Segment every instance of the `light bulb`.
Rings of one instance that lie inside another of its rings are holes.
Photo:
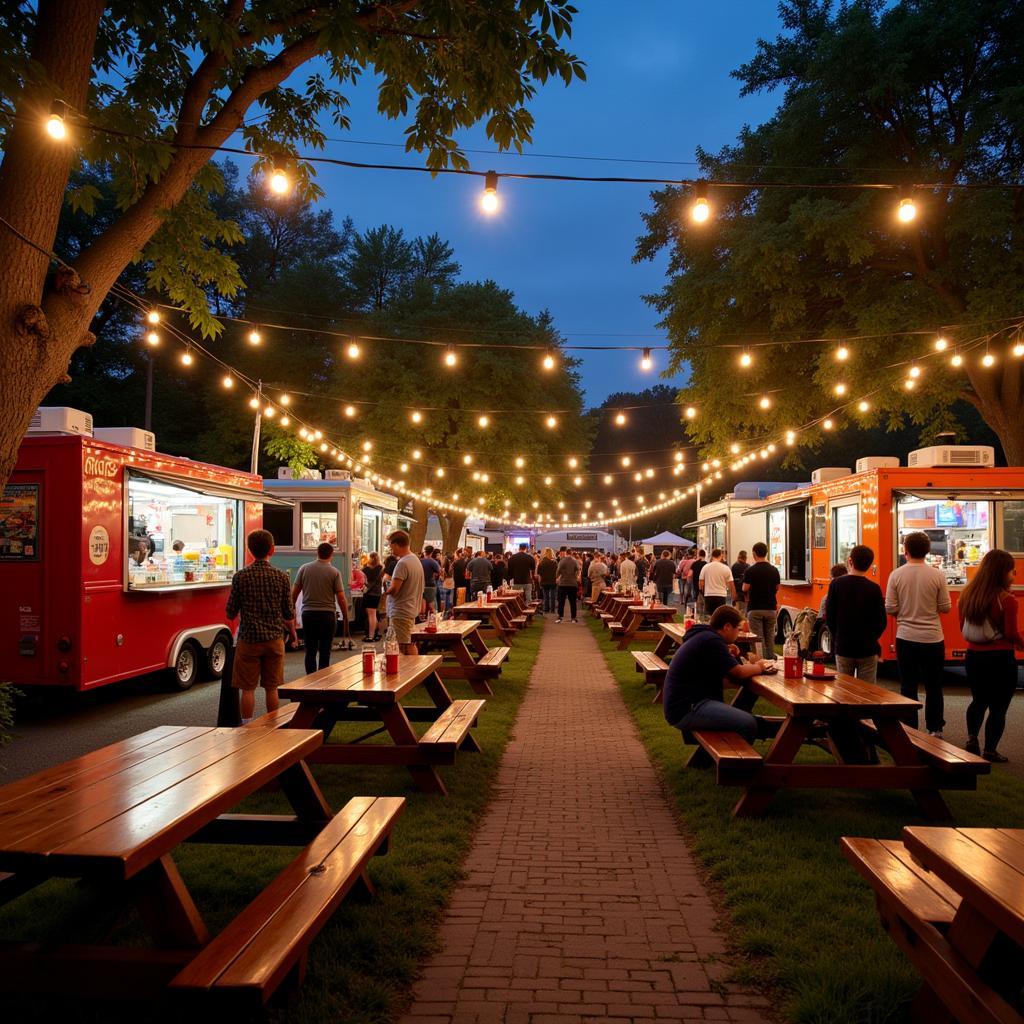
[[[408,463],[402,462],[399,467],[401,473],[408,473]]]
[[[690,208],[690,215],[692,220],[698,224],[703,224],[707,222],[710,216],[710,207],[707,198],[707,186],[706,182],[696,182],[693,189],[694,193],[694,201]]]
[[[963,356],[959,353],[954,353],[950,360],[951,365],[954,367],[960,367],[963,362]]]
[[[487,215],[492,215],[498,211],[500,203],[497,193],[498,183],[498,177],[495,171],[487,171],[485,177],[485,186],[480,201],[481,208]]]
[[[268,405],[263,409],[263,414],[266,418],[270,419],[274,418],[276,411],[272,405]]]
[[[934,343],[934,349],[939,352],[945,351],[948,346],[948,342],[945,337],[939,336]]]
[[[678,463],[682,463],[684,459],[684,453],[678,451],[674,453],[674,460]]]
[[[524,477],[520,475],[515,478],[515,483],[520,486],[524,483]]]
[[[553,480],[551,476],[545,476],[544,479],[544,484],[548,486],[552,484]]]
[[[283,406],[289,406],[291,401],[290,396],[286,393],[280,395],[279,399],[279,403]]]
[[[741,367],[747,368],[751,366],[753,361],[752,356],[749,351],[744,351],[739,358],[739,363]]]
[[[316,440],[322,440],[323,435],[321,430],[318,429],[314,431],[314,436]]]
[[[995,362],[995,357],[991,353],[987,352],[984,356],[981,361],[983,366],[987,367],[991,367]]]
[[[697,414],[696,408],[692,406],[688,406],[685,410],[685,417],[691,420],[695,418]]]
[[[916,218],[917,212],[916,206],[912,198],[905,197],[899,200],[897,211],[897,216],[900,221],[905,224],[909,224]]]
[[[625,415],[623,412],[619,412],[615,417],[615,421],[616,425],[621,426],[625,425],[627,420]]]
[[[350,404],[345,406],[343,411],[345,416],[348,418],[353,418],[356,414],[356,410],[354,406]]]
[[[914,364],[909,368],[908,373],[911,378],[918,378],[921,374],[921,370],[919,366]]]
[[[154,330],[146,333],[145,339],[150,346],[155,347],[160,344],[160,334]]]
[[[260,408],[260,402],[258,396],[253,396],[249,401],[249,407],[254,410]]]
[[[846,361],[849,357],[850,352],[847,346],[841,344],[837,349],[835,354],[838,361]]]
[[[418,449],[414,449],[411,454],[413,460],[420,460],[422,456],[422,452]]]
[[[193,362],[193,357],[190,350],[186,349],[181,356],[181,363],[186,366],[190,366]]]
[[[655,472],[653,468],[648,468],[644,471],[644,475],[649,478],[653,477]]]
[[[225,389],[229,389],[233,388],[234,384],[234,379],[231,374],[226,374],[222,379],[222,384]]]
[[[858,411],[864,413],[870,410],[870,406],[869,402],[865,400],[861,400],[858,404]]]
[[[649,348],[644,348],[640,364],[641,370],[646,371],[650,370],[652,366],[651,351]]]
[[[259,345],[262,340],[262,334],[256,329],[254,328],[249,331],[247,338],[248,342],[253,345]]]
[[[518,468],[523,468],[525,464],[525,459],[519,455],[515,460],[515,466]]]
[[[831,418],[827,418],[822,422],[822,426],[824,430],[832,430],[834,426],[834,422]]]
[[[839,382],[834,387],[834,393],[838,396],[843,396],[847,393],[847,388],[846,384]]]
[[[545,370],[552,370],[555,366],[555,359],[553,354],[549,351],[544,357],[542,363]]]
[[[762,410],[766,410],[770,408],[771,404],[771,399],[767,396],[762,396],[759,401],[759,406]]]
[[[435,471],[435,475],[439,478],[443,478],[445,475],[445,469],[442,467],[438,467]]]
[[[372,441],[367,440],[362,443],[362,451],[367,452],[372,451],[373,445]]]
[[[576,468],[578,465],[578,460],[575,456],[568,458],[568,466],[571,468]]]
[[[413,411],[410,415],[410,419],[414,424],[418,424],[422,422],[423,417],[421,412],[417,411]]]
[[[458,358],[454,346],[447,346],[444,358],[445,365],[449,367],[453,367],[457,364]]]
[[[66,137],[67,131],[63,116],[55,112],[50,114],[46,122],[46,130],[50,137],[58,141],[62,140]]]
[[[609,485],[613,482],[613,478],[610,474],[606,474],[603,478],[604,484]]]
[[[621,459],[621,463],[623,467],[629,467],[631,463],[631,459],[630,456],[623,456]]]
[[[739,454],[740,450],[739,444],[734,443],[730,446],[730,450],[732,454]]]
[[[287,427],[290,423],[290,419],[287,415],[283,415],[279,422],[282,427]]]
[[[547,417],[546,422],[546,426],[550,429],[554,429],[557,425],[557,418],[552,415]]]
[[[578,475],[573,478],[573,484],[577,487],[581,486],[582,482],[582,478]]]
[[[361,349],[357,342],[353,340],[354,341],[350,341],[346,349],[346,354],[348,358],[354,360],[359,358],[361,354]]]
[[[633,477],[635,481],[640,482],[643,480],[643,473],[639,471],[634,473]]]
[[[467,453],[463,455],[462,460],[465,465],[471,465],[473,461],[473,456]]]
[[[1017,342],[1013,347],[1011,351],[1014,356],[1018,358],[1024,357],[1024,342]]]
[[[907,391],[912,390],[916,387],[916,381],[911,378],[907,378],[904,382],[904,387]]]
[[[268,181],[270,190],[278,195],[285,195],[290,189],[290,182],[287,174],[283,169],[275,168],[269,177]]]
[[[477,422],[479,427],[483,429],[487,428],[490,423],[489,417],[486,415],[482,415],[478,417]]]
[[[795,432],[791,431],[787,431],[785,437],[785,441],[787,445],[791,446],[795,443],[796,437]]]
[[[148,323],[152,325],[156,325],[160,323],[161,319],[160,313],[156,309],[148,311],[146,319]]]

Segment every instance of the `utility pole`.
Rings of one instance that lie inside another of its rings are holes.
[[[260,379],[257,383],[256,393],[257,403],[254,425],[250,472],[254,474],[258,474],[258,468],[260,445],[262,410],[262,382]]]
[[[144,428],[147,432],[152,430],[152,414],[153,392],[154,364],[154,352],[150,349],[147,353],[147,363],[144,416]]]

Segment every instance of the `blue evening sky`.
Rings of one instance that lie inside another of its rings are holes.
[[[453,244],[466,280],[491,278],[514,291],[518,304],[532,314],[548,307],[569,344],[658,344],[657,315],[640,297],[659,289],[664,281],[664,260],[636,265],[631,262],[636,237],[642,231],[641,211],[650,209],[649,187],[638,185],[578,184],[501,181],[502,210],[491,219],[478,212],[478,179],[320,167],[317,175],[338,218],[351,215],[360,231],[386,222],[402,227],[409,237],[436,231]],[[713,5],[684,0],[580,0],[570,47],[587,63],[588,80],[565,89],[560,80],[544,87],[531,105],[536,121],[532,152],[693,162],[696,146],[714,150],[733,140],[743,124],[757,124],[770,116],[778,101],[776,94],[739,98],[739,84],[729,73],[753,55],[758,37],[774,38],[779,29],[774,0],[731,0]],[[694,167],[595,162],[472,154],[473,168],[660,177],[690,177]],[[583,353],[582,375],[588,407],[599,403],[611,392],[640,389],[658,381],[657,374],[640,372],[638,353]],[[372,80],[364,79],[351,96],[351,140],[401,143],[403,125],[378,115]],[[423,159],[392,148],[330,142],[328,155],[374,162],[405,163]],[[467,147],[493,149],[481,128],[463,137]]]

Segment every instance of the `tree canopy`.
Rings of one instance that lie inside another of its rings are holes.
[[[1024,88],[1020,85],[1024,6],[995,0],[855,0],[839,5],[823,0],[787,0],[779,5],[784,31],[775,41],[760,41],[754,58],[734,72],[743,93],[782,90],[780,106],[769,122],[742,131],[734,145],[698,154],[713,214],[700,226],[685,215],[689,197],[679,187],[657,191],[635,256],[641,260],[669,251],[669,276],[664,288],[648,299],[662,314],[672,342],[672,371],[691,370],[679,400],[701,411],[690,430],[709,455],[728,453],[730,444],[780,435],[835,410],[837,425],[882,423],[898,429],[908,416],[924,435],[958,427],[952,405],[962,399],[974,405],[995,432],[1011,465],[1024,463],[1024,422],[1019,415],[1022,362],[1011,353],[1024,297],[1024,196],[1013,189],[957,189],[958,183],[1024,182]],[[808,187],[867,182],[912,186],[919,213],[909,225],[896,220],[894,191]],[[948,349],[940,354],[932,346],[943,325],[964,325],[947,331]],[[912,361],[922,372],[912,393],[902,385]],[[848,341],[849,360],[836,360],[838,341],[861,335],[872,337]],[[870,411],[862,414],[849,400],[870,393]],[[820,444],[820,431],[798,434],[797,444]],[[807,338],[836,339],[827,344],[770,344]],[[737,358],[748,344],[754,365],[742,370]],[[715,181],[750,182],[751,188],[715,188]],[[981,363],[986,341],[997,360],[990,368]],[[949,363],[958,346],[964,363],[958,370]],[[917,328],[936,332],[915,336],[901,334]]]

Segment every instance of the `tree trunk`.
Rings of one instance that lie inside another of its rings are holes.
[[[440,518],[442,538],[442,548],[447,555],[453,553],[458,544],[467,516],[462,513],[451,512]]]
[[[987,424],[998,437],[1008,466],[1024,466],[1024,419],[1021,415],[1021,389],[1023,368],[1021,361],[1007,354],[992,369],[969,365],[967,373],[972,389],[966,396],[976,407]]]
[[[426,537],[429,513],[427,503],[421,500],[415,500],[413,507],[412,515],[415,520],[411,525],[410,534],[410,546],[412,551],[417,554],[422,551]]]

